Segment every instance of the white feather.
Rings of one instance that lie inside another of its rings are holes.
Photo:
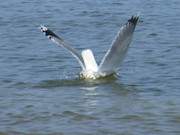
[[[86,70],[96,72],[98,71],[98,67],[96,61],[92,52],[90,49],[85,49],[87,50],[83,50],[82,53],[81,52],[84,61],[85,67]]]

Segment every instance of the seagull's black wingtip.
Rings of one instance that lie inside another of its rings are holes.
[[[139,19],[139,16],[132,16],[128,21],[128,22],[133,24],[136,25]]]
[[[51,39],[53,37],[59,38],[58,37],[54,32],[53,32],[46,27],[42,25],[40,26],[40,30],[44,33],[46,34],[44,35]]]

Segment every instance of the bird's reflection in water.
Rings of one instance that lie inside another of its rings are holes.
[[[135,85],[126,85],[120,82],[121,81],[117,78],[112,79],[106,78],[104,79],[98,80],[99,83],[91,81],[89,85],[82,86],[81,89],[85,91],[83,97],[82,107],[86,110],[88,110],[88,113],[97,113],[98,109],[101,108],[99,111],[104,111],[108,113],[109,112],[114,111],[118,111],[123,110],[123,112],[127,112],[132,111],[138,98],[139,98],[137,89]]]

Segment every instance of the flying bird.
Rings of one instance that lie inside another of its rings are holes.
[[[82,50],[81,54],[79,51],[72,47],[66,42],[65,42],[63,38],[62,38],[46,27],[42,25],[40,27],[41,31],[52,41],[58,45],[65,48],[67,50],[77,59],[82,69],[82,71],[80,73],[80,77],[86,79],[96,79],[102,77],[103,77],[116,73],[117,70],[120,65],[124,59],[130,44],[132,40],[133,34],[136,26],[139,20],[139,16],[132,16],[127,22],[126,24],[122,26],[114,39],[111,46],[108,50],[105,55],[101,61],[99,65],[96,62],[95,58],[91,49],[88,49]]]

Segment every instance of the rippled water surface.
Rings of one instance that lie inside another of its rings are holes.
[[[5,0],[0,2],[0,105],[0,134],[5,135],[93,135],[180,135],[180,32],[180,12],[179,8],[180,4],[180,0],[173,0],[169,1],[161,0],[129,0],[125,1],[115,0],[44,0]],[[135,32],[134,38],[126,58],[116,77],[110,77],[98,80],[79,80],[78,75],[81,70],[77,62],[69,53],[58,47],[45,38],[38,29],[39,24],[44,24],[48,26],[63,37],[77,49],[81,50],[87,48],[91,48],[95,54],[99,63],[106,51],[109,47],[113,38],[121,26],[128,20],[130,16],[141,12],[141,20]]]

